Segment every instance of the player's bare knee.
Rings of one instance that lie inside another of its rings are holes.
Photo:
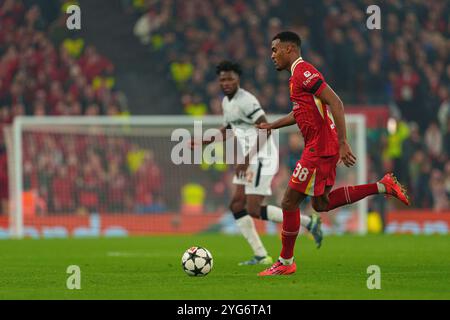
[[[251,211],[247,213],[251,216],[251,217],[256,218],[258,219],[260,216],[259,214],[254,211]]]
[[[290,199],[291,198],[285,197],[284,197],[282,201],[282,209],[285,211],[292,211],[296,209],[297,208],[297,204],[293,203],[295,202]]]
[[[315,211],[318,212],[326,212],[328,207],[328,202],[324,200],[313,200],[312,202],[312,206]]]
[[[326,212],[327,206],[325,206],[321,204],[322,205],[313,205],[314,210],[317,212]]]
[[[229,210],[230,208],[231,212],[236,213],[243,211],[245,208],[245,202],[239,199],[233,199],[229,206]]]
[[[260,210],[261,209],[257,208],[251,206],[247,206],[247,208],[246,208],[249,215],[254,218],[259,218],[260,216]]]

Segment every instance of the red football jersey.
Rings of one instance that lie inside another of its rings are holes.
[[[291,68],[290,89],[290,98],[293,104],[293,113],[305,141],[305,149],[303,153],[304,156],[333,156],[339,152],[339,147],[336,128],[326,105],[316,96],[326,87],[326,83],[322,74],[313,66],[300,57],[293,63]]]

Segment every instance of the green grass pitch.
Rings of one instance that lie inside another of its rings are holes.
[[[299,237],[296,247],[297,274],[289,276],[264,278],[256,276],[265,266],[237,266],[238,262],[251,257],[251,251],[242,236],[210,235],[139,237],[106,239],[0,240],[0,299],[174,299],[178,300],[203,299],[381,299],[450,299],[450,236],[375,235],[365,236],[330,236],[325,238],[322,249],[317,250],[312,240],[305,236]],[[210,250],[214,259],[214,268],[208,276],[200,278],[186,276],[181,267],[181,256],[186,249],[194,245],[203,246]],[[81,270],[81,290],[67,290],[66,283],[69,276],[66,272],[68,265],[78,265]],[[381,269],[381,290],[369,290],[366,285],[369,275],[366,268],[371,265],[378,265]],[[281,244],[278,236],[264,236],[263,240],[271,254],[276,257],[279,252]]]

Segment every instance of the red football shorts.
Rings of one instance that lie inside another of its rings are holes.
[[[336,155],[327,157],[302,157],[298,162],[289,182],[289,187],[301,193],[311,196],[321,196],[324,192],[326,186],[334,186],[336,175],[336,166],[339,160],[339,154]]]

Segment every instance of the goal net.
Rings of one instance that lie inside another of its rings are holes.
[[[1,220],[0,230],[15,238],[118,236],[175,233],[226,232],[236,231],[232,216],[228,210],[228,204],[233,192],[233,166],[221,161],[207,161],[208,154],[200,153],[201,163],[196,162],[196,153],[187,147],[186,136],[203,135],[208,129],[221,127],[222,117],[210,116],[199,118],[180,116],[132,116],[123,118],[107,117],[17,117],[12,126],[4,130],[7,146],[10,199],[9,218]],[[297,128],[293,126],[279,131],[279,169],[273,181],[273,196],[268,199],[268,203],[279,206],[291,174],[301,154],[303,142]],[[347,129],[350,142],[359,162],[354,168],[338,167],[337,185],[366,183],[366,151],[365,118],[359,115],[347,115]],[[323,215],[325,233],[366,233],[367,201],[362,201],[357,204],[345,207]],[[267,222],[257,221],[257,227],[260,232],[279,232],[279,226]],[[189,154],[190,163],[176,163],[173,158],[174,154],[180,154],[180,148]],[[211,154],[222,159],[226,148],[223,143],[215,143]],[[301,213],[312,214],[312,209],[309,203],[305,203]],[[273,120],[281,116],[269,116]]]

